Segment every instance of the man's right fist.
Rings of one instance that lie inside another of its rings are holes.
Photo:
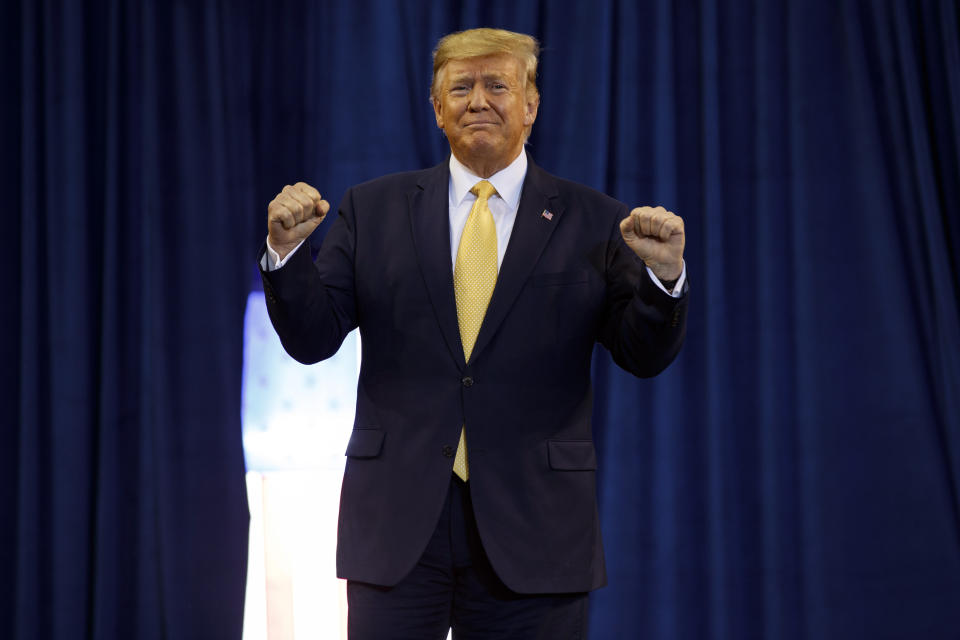
[[[268,243],[283,258],[305,240],[323,220],[330,209],[329,203],[321,198],[320,193],[313,187],[303,182],[298,182],[292,186],[288,185],[268,204]]]

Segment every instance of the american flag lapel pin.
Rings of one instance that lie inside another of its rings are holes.
[[[544,209],[542,213],[541,212],[541,217],[542,217],[549,221],[552,221],[554,214],[548,210]]]

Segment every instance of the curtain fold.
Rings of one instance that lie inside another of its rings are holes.
[[[9,514],[0,524],[0,570],[13,588],[0,601],[0,636],[15,638],[238,638],[242,622],[247,525],[240,424],[243,308],[255,274],[251,261],[263,237],[265,204],[288,182],[310,181],[335,205],[348,186],[383,174],[436,164],[448,153],[429,106],[430,52],[440,35],[463,27],[496,26],[532,33],[544,43],[540,73],[541,107],[528,149],[548,171],[598,188],[632,205],[661,204],[685,217],[692,300],[687,342],[676,363],[654,380],[637,380],[617,369],[602,350],[593,357],[599,496],[610,583],[591,597],[591,637],[698,639],[953,638],[960,623],[960,22],[954,1],[757,3],[626,1],[396,3],[386,0],[179,3],[45,0],[4,6],[0,67],[12,88],[2,95],[3,181],[10,246],[0,259],[13,277],[2,319],[0,390],[7,410],[0,453],[0,493]]]
[[[108,2],[87,4],[49,2],[21,4],[19,103],[4,114],[21,129],[18,170],[4,175],[5,184],[22,195],[15,216],[21,230],[18,246],[19,323],[5,326],[4,337],[18,346],[19,391],[6,403],[16,418],[15,498],[12,502],[14,584],[3,636],[18,638],[136,637],[140,638],[237,637],[240,631],[246,557],[246,507],[239,419],[242,327],[253,219],[249,193],[229,187],[228,170],[239,184],[250,180],[230,165],[228,140],[248,149],[249,129],[237,130],[231,83],[243,68],[229,66],[220,56],[222,15],[214,4],[195,10],[179,5]]]

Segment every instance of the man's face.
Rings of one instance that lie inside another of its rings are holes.
[[[444,130],[455,157],[483,178],[505,167],[517,157],[522,149],[525,128],[533,124],[537,114],[539,99],[535,92],[526,93],[522,65],[518,59],[508,53],[450,61],[441,69],[439,93],[433,100],[437,125]]]

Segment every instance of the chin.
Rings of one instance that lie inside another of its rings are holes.
[[[472,140],[461,146],[462,151],[469,155],[480,157],[487,157],[502,152],[501,148],[492,141],[484,140]]]

